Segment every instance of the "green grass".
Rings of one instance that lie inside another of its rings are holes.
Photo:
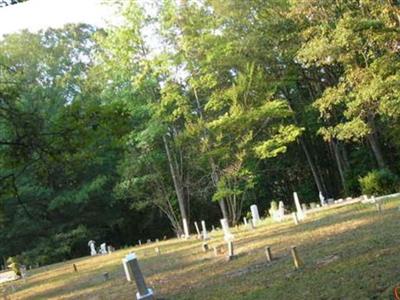
[[[126,281],[120,260],[130,251],[137,252],[147,283],[156,291],[158,298],[169,299],[315,299],[391,299],[393,287],[400,283],[399,200],[392,200],[384,205],[383,213],[378,213],[374,206],[358,204],[325,210],[309,215],[306,221],[296,227],[291,220],[276,224],[267,218],[257,229],[250,231],[243,227],[231,230],[235,236],[235,250],[238,255],[237,259],[227,262],[224,254],[214,258],[213,251],[203,253],[201,247],[202,242],[194,239],[188,241],[172,240],[160,242],[161,256],[156,256],[154,244],[117,251],[111,255],[83,258],[30,271],[27,279],[1,285],[2,293],[7,293],[9,299],[134,299],[135,285]],[[289,247],[296,244],[300,255],[305,264],[299,271],[294,269]],[[210,246],[221,245],[225,247],[221,231],[211,234]],[[271,246],[274,261],[267,264],[264,251],[266,245]],[[104,281],[102,275],[106,271],[110,276],[110,280]],[[80,271],[74,274],[72,266],[74,262]]]

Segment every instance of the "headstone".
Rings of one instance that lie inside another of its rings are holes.
[[[265,248],[266,258],[267,256],[267,261],[270,262],[272,261],[272,256],[270,246],[266,246]]]
[[[136,300],[155,300],[154,294],[152,289],[148,288],[146,284],[137,259],[136,254],[132,253],[126,256],[122,261],[127,279],[129,281],[135,281],[138,290],[136,294]]]
[[[243,218],[244,224],[246,227],[248,224],[246,217]]]
[[[237,256],[234,254],[234,250],[233,241],[229,241],[228,244],[228,255],[227,257],[228,261],[229,261],[235,258]]]
[[[307,210],[307,204],[306,203],[302,203],[301,205],[303,213],[305,213]]]
[[[103,255],[108,253],[106,243],[102,243],[100,246],[100,248],[99,253]]]
[[[89,248],[90,246],[91,256],[93,256],[97,255],[96,249],[95,246],[95,241],[91,240],[88,243]]]
[[[150,244],[151,243],[151,239],[147,239],[147,244]]]
[[[156,242],[157,243],[159,243],[159,239],[157,237]]]
[[[203,239],[203,240],[207,240],[208,238],[208,236],[205,222],[203,219],[201,222],[202,227]]]
[[[107,245],[107,250],[108,254],[110,254],[115,251],[114,247],[113,247],[109,245],[108,247]]]
[[[21,265],[20,268],[21,278],[24,279],[27,277],[27,270],[25,265]]]
[[[213,224],[212,226],[212,232],[216,231],[215,230],[215,228]]]
[[[184,234],[184,238],[186,239],[190,238],[189,230],[187,221],[185,218],[182,220],[183,224]]]
[[[297,216],[298,220],[303,220],[305,216],[304,217],[304,212],[302,210],[298,196],[296,192],[293,193],[296,208],[297,212]]]
[[[295,246],[292,246],[291,249],[292,256],[294,263],[296,269],[299,269],[302,265],[303,267],[303,263],[298,254],[297,249]]]
[[[325,206],[326,205],[325,198],[322,193],[323,192],[319,191],[319,197],[321,206]]]
[[[104,272],[103,275],[103,279],[104,281],[108,281],[109,279],[109,273],[108,272]]]
[[[197,223],[195,220],[194,224],[196,229],[198,239],[202,238],[201,237],[201,234]]]
[[[141,240],[138,241],[140,247],[142,244]]]
[[[221,224],[224,234],[224,238],[226,242],[233,240],[234,236],[231,233],[229,227],[228,220],[226,219],[222,219],[220,220]]]
[[[257,205],[254,204],[250,206],[252,217],[253,225],[256,226],[257,226],[257,225],[260,220],[258,209]]]
[[[279,201],[278,209],[275,213],[276,215],[275,220],[277,220],[279,222],[283,221],[284,217],[285,208],[284,205],[283,201]]]

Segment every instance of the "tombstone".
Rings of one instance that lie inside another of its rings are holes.
[[[270,246],[266,246],[265,248],[265,252],[266,256],[268,262],[271,262],[272,261],[272,257],[271,250]]]
[[[195,220],[194,224],[196,229],[198,239],[202,238],[201,237],[201,234],[197,223]]]
[[[244,224],[246,227],[248,224],[246,217],[243,218]]]
[[[258,209],[257,205],[254,204],[250,206],[252,217],[253,224],[255,227],[260,220]]]
[[[297,216],[298,220],[303,220],[305,217],[304,213],[300,204],[300,202],[298,196],[296,192],[293,193],[296,208],[297,212]]]
[[[303,262],[300,258],[298,254],[297,250],[298,249],[294,246],[291,247],[291,252],[295,268],[296,269],[298,269],[302,267],[304,263]]]
[[[234,248],[233,243],[234,242],[230,241],[228,243],[228,253],[227,260],[229,261],[237,257],[236,256],[234,253]]]
[[[202,227],[203,239],[203,240],[207,240],[208,238],[208,236],[205,222],[203,219],[201,222]]]
[[[231,233],[229,227],[228,220],[226,219],[222,219],[220,220],[221,224],[224,234],[224,240],[227,242],[233,240],[234,236]]]
[[[317,206],[318,205],[314,202],[311,202],[310,205],[310,209],[315,209]]]
[[[325,206],[326,205],[325,198],[322,193],[323,192],[319,191],[319,197],[321,206]]]
[[[184,236],[185,239],[189,239],[190,237],[188,225],[187,221],[184,217],[182,221],[183,222]]]
[[[108,281],[109,279],[109,273],[108,272],[104,272],[103,275],[103,279],[104,281]]]
[[[138,241],[140,247],[142,244],[141,240]]]
[[[154,294],[152,289],[147,287],[142,273],[135,253],[131,253],[126,256],[122,261],[126,276],[128,281],[135,281],[138,290],[136,294],[136,300],[155,300]]]
[[[303,213],[305,213],[307,210],[307,204],[306,203],[302,203],[301,205]]]
[[[147,239],[147,244],[150,244],[151,243],[151,239]]]
[[[106,243],[102,243],[100,246],[100,248],[99,253],[103,255],[108,253]]]
[[[167,236],[165,236],[164,235],[163,240],[167,240]]]
[[[213,224],[212,226],[212,232],[216,231],[215,230],[215,228]]]
[[[110,254],[115,251],[114,247],[110,246],[107,246],[107,250],[108,254]]]
[[[156,242],[157,243],[159,243],[159,239],[157,237]]]
[[[89,248],[90,246],[91,256],[93,256],[97,255],[96,249],[95,246],[95,241],[91,240],[88,243]]]
[[[283,201],[279,201],[278,210],[275,212],[276,216],[276,220],[279,222],[283,221],[284,217],[285,208],[284,205]]]
[[[27,277],[27,270],[25,265],[21,265],[20,268],[20,270],[21,278],[24,279]]]

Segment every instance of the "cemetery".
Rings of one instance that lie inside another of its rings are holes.
[[[317,300],[400,299],[400,0],[0,0],[0,300],[82,299],[191,300]]]
[[[365,201],[364,197],[335,203],[308,210],[305,217],[296,225],[288,212],[281,221],[261,217],[253,226],[243,223],[236,227],[222,229],[222,225],[206,236],[197,234],[193,224],[190,239],[181,238],[135,245],[106,254],[91,255],[93,249],[88,247],[88,257],[28,270],[24,279],[2,283],[1,288],[4,299],[136,299],[192,299],[391,299],[394,289],[399,283],[400,272],[397,266],[400,262],[397,230],[400,213],[400,196],[381,198],[382,209],[378,210],[371,199]],[[134,260],[132,269],[128,265],[130,260]],[[202,249],[205,241],[208,245],[207,250]],[[133,273],[137,268],[142,276]],[[257,218],[257,213],[254,206],[252,210]]]

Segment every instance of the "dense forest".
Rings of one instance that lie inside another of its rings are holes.
[[[138,239],[159,238],[183,233],[182,219],[188,220],[192,232],[195,219],[216,225],[223,216],[233,225],[248,213],[250,204],[257,204],[264,216],[272,201],[283,201],[289,209],[293,206],[292,192],[297,191],[303,203],[318,202],[319,191],[328,199],[397,191],[400,171],[400,3],[396,0],[194,0],[146,2],[127,0],[117,3],[124,22],[118,26],[103,29],[81,24],[34,33],[26,31],[4,36],[0,42],[0,257],[19,256],[28,264],[44,264],[90,254],[87,242],[91,239],[120,247],[137,243]]]

